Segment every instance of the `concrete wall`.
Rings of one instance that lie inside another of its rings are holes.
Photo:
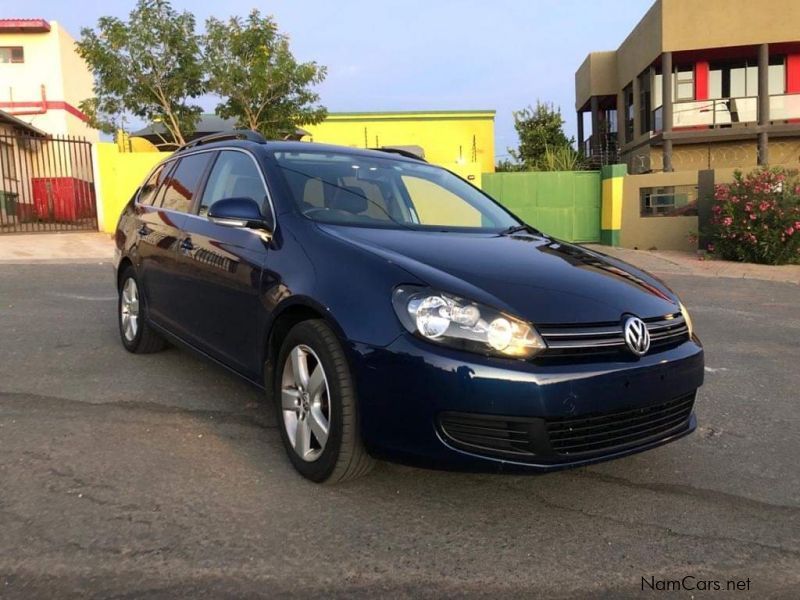
[[[682,171],[728,168],[739,168],[746,170],[757,167],[757,141],[716,141],[708,143],[673,145],[673,170]],[[770,165],[796,169],[800,168],[800,138],[771,138],[769,142]],[[622,156],[622,160],[627,163],[631,172],[641,172],[643,165],[645,170],[659,171],[663,169],[663,160],[661,148],[643,145]]]
[[[622,89],[646,68],[650,65],[655,58],[661,54],[663,43],[663,26],[662,1],[657,0],[621,44],[617,51],[617,89]]]
[[[588,55],[575,75],[576,99],[576,110],[581,109],[590,99],[591,95],[615,95],[617,91],[617,53],[613,51],[605,51],[603,52],[593,52]]]
[[[303,129],[309,131],[314,142],[328,143],[361,148],[402,145],[416,145],[424,148],[426,160],[456,171],[464,170],[468,163],[476,162],[480,167],[474,172],[494,172],[494,111],[429,111],[424,112],[366,113],[331,113],[326,120],[317,125],[304,125]],[[473,161],[473,140],[475,145],[475,156]]]
[[[736,46],[797,41],[800,36],[800,15],[797,0],[702,0],[661,0],[663,27],[663,51],[675,51]]]
[[[696,251],[696,243],[689,243],[688,236],[698,232],[698,218],[694,216],[684,216],[668,217],[664,216],[648,217],[640,217],[640,192],[641,188],[686,185],[697,185],[698,177],[697,171],[677,171],[669,173],[656,173],[625,176],[623,186],[622,223],[619,242],[622,247],[646,250],[650,249]],[[734,169],[716,169],[715,174],[715,183],[732,183]]]
[[[95,162],[96,190],[98,209],[98,223],[100,230],[113,233],[122,210],[151,169],[159,162],[167,157],[169,153],[142,152],[138,153],[121,153],[115,142],[96,143]]]

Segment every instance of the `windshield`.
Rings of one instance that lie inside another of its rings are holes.
[[[305,150],[296,152],[282,151],[273,153],[294,201],[305,216],[321,222],[376,227],[446,230],[451,229],[498,232],[521,224],[515,218],[478,190],[446,170],[426,164],[380,157],[370,157],[324,151]]]

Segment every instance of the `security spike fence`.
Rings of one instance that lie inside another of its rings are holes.
[[[0,234],[61,231],[97,230],[98,226],[91,142],[83,138],[67,135],[51,135],[0,131]]]

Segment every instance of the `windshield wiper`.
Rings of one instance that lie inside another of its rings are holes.
[[[545,236],[542,232],[531,226],[526,224],[517,225],[511,226],[500,232],[500,235],[512,235],[512,234],[524,231],[536,235]]]

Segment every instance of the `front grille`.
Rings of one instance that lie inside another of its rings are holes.
[[[579,458],[611,453],[655,441],[685,428],[693,408],[694,393],[665,403],[621,411],[560,418],[530,418],[499,416],[470,413],[444,412],[439,415],[439,427],[448,443],[457,448],[478,454],[522,462],[557,463],[566,457]]]
[[[666,403],[607,414],[600,414],[571,418],[548,419],[546,425],[548,436],[552,450],[559,455],[579,455],[611,450],[639,443],[643,443],[652,438],[662,437],[672,431],[684,427],[691,414],[694,401],[694,393]]]
[[[541,326],[537,329],[547,345],[547,350],[541,355],[546,357],[609,354],[625,351],[626,347],[623,331],[623,324],[621,322],[583,325]],[[679,312],[667,316],[644,319],[651,337],[651,351],[680,343],[688,339],[688,328],[683,315]]]

